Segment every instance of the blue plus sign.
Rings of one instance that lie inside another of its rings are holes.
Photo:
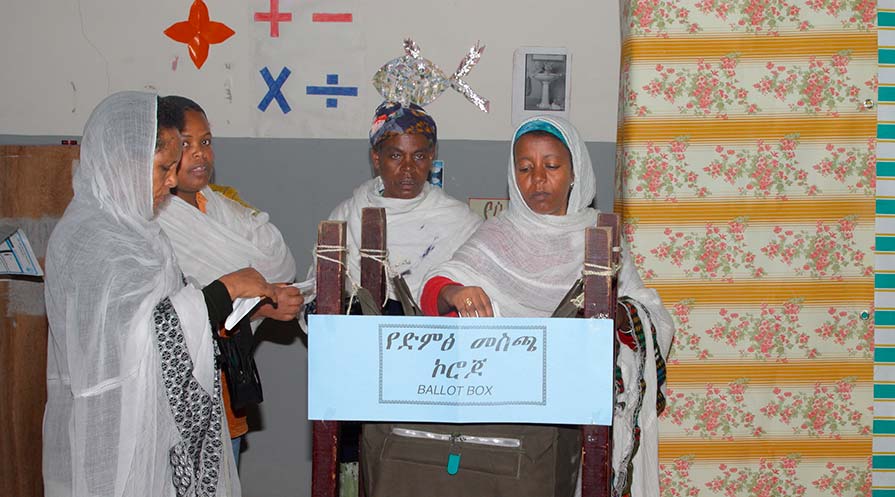
[[[326,74],[326,86],[306,86],[306,95],[322,95],[345,96],[358,96],[358,87],[338,86],[340,77],[336,74]],[[326,98],[326,108],[337,108],[338,104],[337,98]]]

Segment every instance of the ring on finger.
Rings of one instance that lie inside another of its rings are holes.
[[[473,306],[473,302],[472,299],[467,297],[465,301],[466,306],[470,306],[469,307]]]

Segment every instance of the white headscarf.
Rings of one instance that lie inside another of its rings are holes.
[[[267,281],[278,283],[285,282],[291,283],[295,277],[295,261],[279,230],[270,221],[267,213],[254,211],[206,187],[201,192],[207,201],[205,214],[178,197],[171,198],[161,210],[158,217],[159,222],[172,242],[176,253],[178,263],[186,275],[196,279],[201,286],[206,285],[223,275],[245,267],[253,267],[261,273]]]
[[[383,196],[383,186],[381,178],[377,177],[363,183],[354,192],[352,197],[343,202],[330,214],[329,219],[347,221],[348,268],[351,279],[360,285],[360,252],[363,207],[386,208],[388,257],[391,269],[403,276],[414,298],[418,302],[425,276],[430,269],[448,260],[459,246],[463,244],[482,222],[481,217],[471,211],[467,205],[447,195],[440,189],[426,183],[420,195],[411,199],[388,198]],[[395,297],[389,281],[389,297]],[[312,266],[308,276],[312,278],[315,272]]]
[[[82,140],[80,164],[75,169],[73,182],[74,198],[51,236],[46,257],[46,298],[50,332],[47,367],[47,401],[43,434],[44,480],[46,496],[174,495],[169,451],[181,440],[166,394],[152,316],[157,304],[169,297],[177,313],[197,382],[208,393],[214,389],[213,347],[204,300],[201,290],[183,285],[170,243],[153,217],[152,170],[156,136],[157,95],[133,92],[113,94],[98,105],[87,122]],[[239,495],[239,489],[230,451],[224,451],[216,495]],[[220,441],[225,444],[229,439],[225,422]]]

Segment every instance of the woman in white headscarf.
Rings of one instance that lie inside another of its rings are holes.
[[[428,275],[423,310],[435,315],[433,304],[437,304],[441,315],[454,311],[461,316],[493,316],[492,302],[496,302],[499,315],[506,317],[549,317],[582,272],[584,252],[584,230],[596,224],[597,211],[591,207],[595,200],[596,180],[588,152],[576,129],[569,122],[553,117],[534,117],[521,124],[514,136],[508,171],[509,204],[506,212],[484,224],[454,255],[450,261],[439,266]],[[630,295],[652,305],[660,315],[664,313],[656,293],[644,287],[625,250],[619,277],[619,295]],[[446,284],[444,278],[452,281],[466,286]],[[442,277],[433,282],[432,277]]]
[[[222,415],[219,375],[209,320],[225,319],[233,298],[275,294],[275,290],[252,268],[225,275],[202,289],[185,285],[169,242],[155,219],[155,212],[174,186],[182,148],[179,126],[153,94],[122,91],[103,100],[90,116],[83,133],[80,162],[73,172],[74,197],[50,238],[46,261],[46,300],[50,331],[47,367],[47,401],[43,431],[44,485],[46,496],[202,495],[227,496],[240,494],[227,431]]]
[[[591,207],[595,199],[596,179],[585,144],[572,124],[559,118],[542,116],[532,118],[521,124],[514,134],[507,174],[510,199],[506,213],[485,222],[451,259],[429,273],[421,301],[422,310],[429,315],[532,317],[549,317],[582,273],[586,228],[596,224],[597,211]],[[614,424],[616,489],[630,484],[635,495],[655,495],[658,491],[657,438],[657,411],[661,409],[664,378],[664,359],[668,354],[674,331],[673,323],[655,291],[645,287],[624,250],[618,276],[619,311],[621,317],[632,317],[645,332],[647,339],[631,347],[622,347],[618,359],[627,389],[616,398],[626,407],[617,410]],[[501,433],[501,425],[475,427],[482,434]],[[639,425],[643,433],[639,440],[633,440],[634,426]],[[646,382],[646,389],[634,388],[641,378]],[[570,476],[556,474],[557,482]],[[634,466],[633,475],[628,472],[629,462]],[[464,427],[455,425],[455,430],[462,432]]]

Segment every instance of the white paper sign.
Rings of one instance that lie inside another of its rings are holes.
[[[16,226],[1,226],[0,231],[0,264],[0,275],[43,276],[43,272],[36,256],[24,232]]]
[[[468,198],[468,204],[471,210],[479,214],[486,220],[497,216],[507,209],[508,203],[508,198]]]
[[[322,420],[406,421],[415,422],[506,422],[610,425],[612,416],[613,374],[612,321],[601,319],[519,318],[472,318],[312,315],[309,319],[309,419]]]

